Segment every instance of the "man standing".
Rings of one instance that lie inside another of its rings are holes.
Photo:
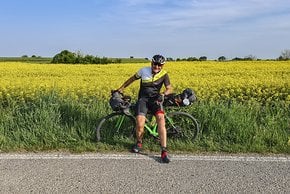
[[[136,117],[137,122],[136,127],[136,133],[137,141],[131,150],[135,153],[139,153],[142,148],[142,137],[143,139],[145,121],[148,110],[156,117],[156,121],[158,125],[158,131],[160,139],[161,149],[161,158],[162,162],[166,163],[170,162],[168,155],[167,148],[167,135],[166,131],[165,122],[164,111],[162,107],[159,103],[157,103],[160,98],[164,99],[164,95],[167,95],[171,93],[172,89],[170,82],[169,77],[167,73],[163,68],[165,62],[165,58],[161,55],[154,55],[151,61],[151,67],[146,67],[142,68],[135,74],[126,81],[124,83],[118,90],[119,92],[123,92],[124,89],[136,80],[141,79],[140,83],[140,87],[137,104]],[[163,85],[165,86],[165,90],[162,94],[160,91]]]

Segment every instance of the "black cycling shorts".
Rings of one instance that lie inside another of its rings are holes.
[[[136,115],[141,115],[146,116],[147,113],[149,113],[154,115],[161,114],[159,113],[164,114],[164,110],[156,103],[156,98],[139,98],[137,102],[136,109]]]

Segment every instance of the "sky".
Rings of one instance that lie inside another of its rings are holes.
[[[207,56],[208,59],[216,59],[221,56],[228,58],[253,56],[262,59],[269,59],[278,58],[283,50],[290,49],[290,0],[285,0],[2,0],[0,4],[0,57],[31,55],[46,57],[52,57],[63,50],[102,57],[120,57],[150,58],[155,54],[161,54],[166,57],[181,58]]]

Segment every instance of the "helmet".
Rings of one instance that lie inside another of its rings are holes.
[[[158,63],[163,65],[164,63],[165,65],[165,58],[161,55],[154,55],[152,58],[152,62],[154,63]]]

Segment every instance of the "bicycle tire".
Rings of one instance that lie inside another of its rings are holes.
[[[134,116],[123,114],[125,113],[118,112],[114,112],[102,118],[96,128],[96,140],[108,143],[116,141],[113,139],[116,138],[131,138],[134,136],[135,132],[135,127],[136,123],[135,118]]]
[[[167,118],[168,117],[166,122],[167,134],[168,138],[177,139],[179,139],[185,142],[187,141],[194,142],[199,132],[199,126],[197,120],[191,115],[187,113],[183,112],[170,112],[167,114]]]

